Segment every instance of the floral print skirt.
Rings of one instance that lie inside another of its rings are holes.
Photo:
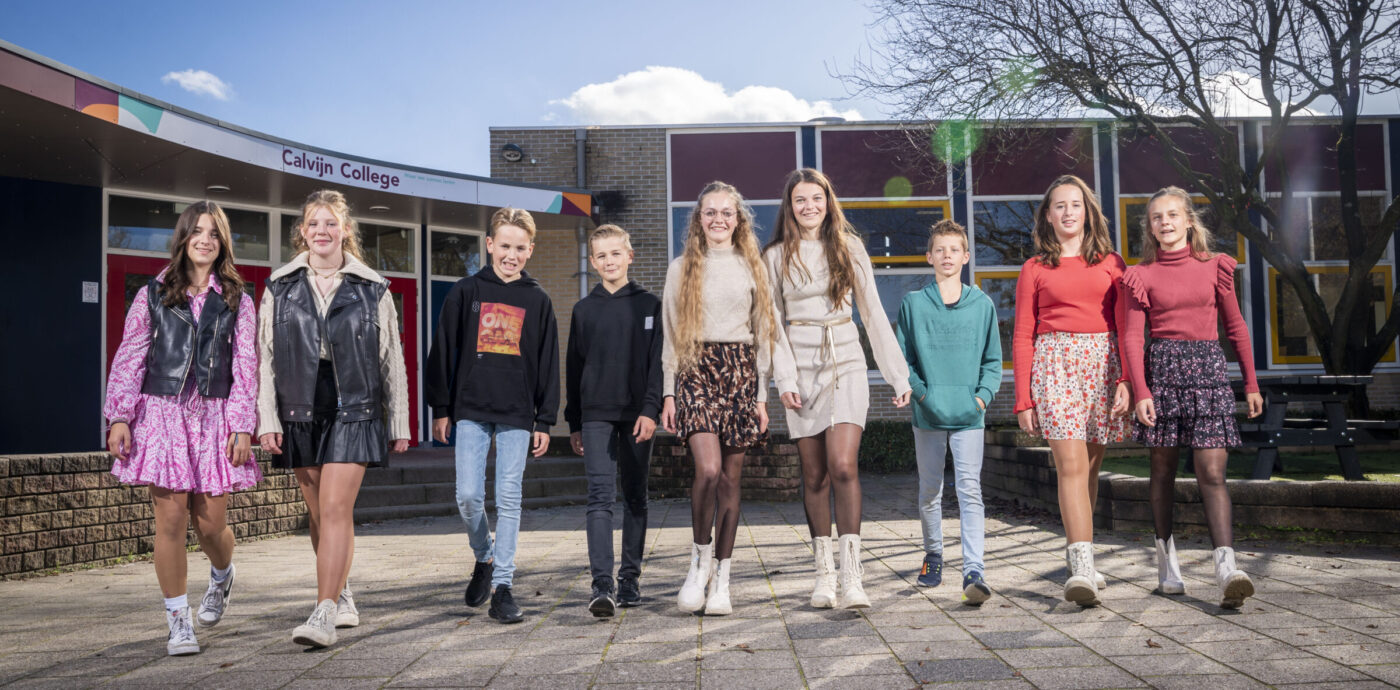
[[[724,447],[749,448],[761,443],[767,434],[760,430],[760,422],[756,412],[757,400],[757,378],[754,346],[743,343],[703,343],[699,360],[695,366],[678,373],[676,380],[676,415],[677,435],[684,440],[694,433],[715,433]]]
[[[1194,341],[1160,339],[1151,341],[1144,366],[1148,387],[1153,397],[1156,421],[1152,428],[1134,420],[1133,439],[1147,447],[1227,448],[1242,445],[1235,417],[1236,400],[1228,380],[1228,365],[1218,340]]]
[[[1048,440],[1075,439],[1100,444],[1124,441],[1127,435],[1128,421],[1111,415],[1112,397],[1122,370],[1114,332],[1080,333],[1054,332],[1038,335],[1035,340],[1031,380],[1031,393],[1041,435]]]

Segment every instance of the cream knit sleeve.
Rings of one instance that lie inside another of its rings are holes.
[[[384,402],[388,415],[388,431],[391,440],[411,439],[410,406],[403,349],[399,333],[399,321],[392,293],[386,289],[379,302],[377,319],[380,336],[379,341],[379,364],[385,398]]]
[[[877,287],[874,280],[873,267],[867,252],[859,240],[851,240],[849,244],[856,283],[854,289],[854,298],[871,345],[874,358],[884,380],[893,386],[896,396],[910,391],[908,364],[899,345],[880,299]]]
[[[273,356],[273,339],[274,297],[271,289],[265,289],[258,313],[257,334],[258,363],[257,436],[272,433],[279,434],[283,432],[277,409]]]
[[[780,393],[798,392],[795,359],[787,333],[786,324],[787,318],[783,293],[783,283],[781,267],[782,247],[775,246],[764,253],[765,265],[768,275],[768,282],[770,286],[775,314],[774,316],[777,329],[777,340],[773,347],[772,370],[772,377],[778,388]]]

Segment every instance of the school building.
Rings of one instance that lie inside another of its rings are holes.
[[[82,452],[106,447],[102,405],[107,368],[121,340],[126,309],[134,296],[168,261],[168,245],[177,217],[189,203],[203,199],[217,201],[229,215],[238,267],[260,300],[267,276],[292,257],[290,235],[305,196],[318,188],[336,188],[346,193],[360,227],[368,264],[387,277],[398,307],[411,395],[419,402],[412,409],[416,443],[429,438],[427,409],[422,402],[422,369],[439,307],[452,283],[482,266],[484,233],[491,214],[500,206],[527,208],[547,228],[591,227],[591,195],[569,184],[551,185],[471,176],[396,164],[309,146],[239,127],[166,104],[0,41],[0,233],[9,240],[0,262],[9,292],[0,309],[0,350],[4,393],[0,397],[0,454]]]
[[[929,226],[950,216],[969,229],[972,258],[963,278],[986,292],[998,306],[1005,362],[1004,382],[990,413],[991,422],[1013,422],[1010,341],[1015,310],[1015,287],[1020,265],[1033,254],[1031,231],[1035,209],[1048,184],[1059,175],[1074,172],[1099,192],[1117,247],[1130,264],[1140,260],[1139,224],[1148,195],[1168,184],[1191,188],[1168,164],[1157,141],[1134,135],[1108,121],[1082,120],[1036,123],[1011,133],[921,122],[914,136],[895,123],[824,120],[787,124],[491,128],[492,178],[547,185],[570,184],[593,191],[595,221],[616,223],[632,232],[636,258],[631,275],[654,292],[662,290],[667,263],[681,252],[687,220],[703,184],[718,179],[735,184],[752,205],[763,242],[776,219],[784,176],[796,167],[815,167],[830,177],[852,224],[861,232],[873,261],[885,318],[894,322],[903,294],[926,286],[933,273],[923,258]],[[1346,244],[1338,218],[1340,205],[1334,157],[1326,153],[1336,139],[1335,120],[1302,120],[1283,137],[1288,169],[1264,171],[1261,188],[1266,197],[1279,197],[1284,179],[1298,193],[1295,236],[1324,299],[1333,304],[1346,276]],[[1263,374],[1323,372],[1299,302],[1253,245],[1235,234],[1221,232],[1218,247],[1240,261],[1235,281],[1242,310],[1250,326],[1256,367]],[[1400,165],[1400,116],[1363,118],[1357,130],[1362,221],[1375,224],[1393,196]],[[564,321],[571,298],[589,287],[581,247],[562,231],[541,237],[529,269],[546,284]],[[1393,347],[1375,369],[1376,380],[1369,390],[1373,407],[1400,408],[1400,366]],[[1372,273],[1373,326],[1383,321],[1395,292],[1395,240]],[[1269,130],[1263,121],[1243,119],[1234,122],[1242,161],[1253,159]],[[888,402],[893,393],[870,362],[872,418],[908,419]],[[1180,136],[1194,160],[1208,163],[1218,156],[1203,140]],[[783,425],[776,403],[770,402],[770,418]]]

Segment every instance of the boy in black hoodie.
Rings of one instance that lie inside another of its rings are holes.
[[[511,592],[521,506],[521,483],[528,453],[540,457],[547,449],[558,406],[558,350],[556,321],[550,298],[523,269],[533,250],[536,226],[529,212],[505,207],[492,215],[486,247],[492,258],[489,266],[456,284],[445,299],[427,365],[426,395],[433,412],[433,436],[446,444],[450,422],[456,425],[456,497],[477,562],[465,595],[467,606],[479,606],[490,596],[489,616],[505,624],[524,620]],[[493,545],[484,506],[486,458],[494,436],[496,444],[495,472],[496,538]]]
[[[629,234],[617,225],[601,225],[589,237],[589,261],[603,281],[573,307],[566,359],[567,400],[565,414],[574,453],[584,456],[588,485],[586,531],[592,579],[590,610],[597,617],[612,617],[617,603],[628,607],[641,601],[638,582],[647,522],[647,480],[652,441],[662,401],[661,336],[661,300],[627,277],[633,254]],[[622,559],[615,593],[611,575],[614,562],[612,521],[616,482],[620,475],[626,509],[622,533]]]

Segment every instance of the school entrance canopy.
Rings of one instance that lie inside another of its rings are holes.
[[[267,274],[291,258],[289,234],[302,200],[315,189],[334,188],[344,191],[360,224],[369,264],[388,277],[399,304],[414,408],[415,440],[422,440],[421,367],[436,305],[451,282],[479,268],[483,258],[482,237],[491,213],[503,206],[522,208],[556,221],[591,223],[592,199],[587,190],[526,184],[396,164],[310,146],[238,127],[162,102],[83,73],[0,40],[0,232],[8,244],[0,255],[0,270],[14,290],[0,309],[6,396],[0,396],[0,454],[89,450],[99,446],[102,436],[101,401],[107,366],[120,340],[125,309],[132,296],[163,264],[176,217],[186,204],[205,198],[219,202],[229,213],[240,270],[260,295]]]

